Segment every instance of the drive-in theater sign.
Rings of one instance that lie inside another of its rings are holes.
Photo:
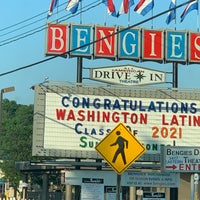
[[[99,26],[92,27],[91,25],[73,24],[69,25],[63,24],[51,24],[49,23],[47,27],[46,50],[46,55],[60,54],[65,55],[67,51],[70,56],[80,56],[90,58],[106,58],[115,59],[144,60],[149,60],[161,62],[167,62],[196,63],[200,63],[200,33],[182,31],[166,30],[160,30],[132,28],[111,27]]]
[[[119,122],[125,124],[128,128],[139,140],[143,142],[146,147],[148,153],[160,153],[160,145],[171,145],[175,142],[177,146],[199,146],[200,134],[200,91],[197,90],[193,91],[180,90],[176,89],[173,90],[165,88],[143,88],[138,88],[134,87],[130,88],[112,86],[109,87],[101,85],[78,85],[70,83],[50,83],[47,85],[40,84],[35,86],[34,126],[33,131],[33,155],[43,156],[93,158],[99,158],[94,148],[98,142],[104,138]]]

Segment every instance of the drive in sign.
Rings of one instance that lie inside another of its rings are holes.
[[[200,149],[199,147],[173,146],[174,147],[168,146],[163,146],[161,150],[162,154],[162,164],[161,162],[162,167],[162,171],[169,172],[195,172],[200,170]]]
[[[124,65],[120,66],[112,66],[108,67],[92,68],[90,70],[90,79],[103,82],[114,84],[127,85],[127,86],[140,85],[152,84],[165,83],[166,81],[166,73],[161,71],[143,68],[132,65]]]

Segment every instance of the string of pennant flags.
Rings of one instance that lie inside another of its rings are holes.
[[[185,18],[188,13],[193,10],[197,10],[198,12],[198,0],[195,0],[195,1],[188,3],[182,13],[180,17],[181,18],[180,22],[182,22]],[[168,13],[167,20],[166,18],[166,23],[168,24],[172,21],[176,19],[176,11],[175,9],[169,12]],[[169,9],[172,9],[176,7],[176,0],[171,0],[171,2],[169,6]]]
[[[108,14],[113,16],[114,17],[118,17],[123,14],[127,14],[132,6],[134,5],[134,0],[122,0],[122,2],[118,12],[116,12],[115,5],[113,1],[114,0],[102,0],[102,3],[107,7],[108,13]],[[144,16],[152,10],[153,10],[154,6],[154,0],[139,0],[134,9],[135,12]],[[194,10],[199,10],[198,5],[198,0],[196,0],[187,4],[180,17],[180,22],[184,22],[183,21],[190,11]],[[176,19],[176,9],[172,9],[176,7],[176,1],[178,0],[171,0],[170,4],[169,5],[169,9],[173,10],[169,11],[167,16],[166,23],[168,24],[172,21]],[[78,10],[79,4],[82,0],[68,0],[66,7],[66,11],[70,11],[73,14],[77,12]],[[58,5],[59,0],[51,0],[48,12],[48,17],[52,15],[53,11]]]

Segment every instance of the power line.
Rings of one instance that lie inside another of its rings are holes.
[[[25,23],[26,22],[30,21],[44,14],[47,14],[48,11],[44,11],[44,12],[38,14],[30,18],[26,19],[14,24],[8,26],[1,29],[0,28],[0,32],[3,31],[7,30],[8,29],[12,28]],[[58,6],[60,7],[64,5],[65,3],[66,5],[66,2]],[[2,36],[1,34],[0,36]],[[46,20],[46,17],[45,18]]]
[[[23,39],[30,36],[42,31],[45,29],[43,25],[41,29],[41,27],[38,27],[38,28],[34,30],[34,32],[31,31],[33,30],[29,31],[28,31],[22,34],[16,36],[12,38],[9,38],[9,42],[8,40],[0,41],[5,43],[0,44],[0,47],[6,45],[17,41],[21,39]],[[25,35],[23,37],[23,34],[27,34]]]
[[[0,32],[4,31],[17,26],[29,21],[31,21],[31,20],[40,16],[44,14],[45,13],[47,12],[43,12],[41,13],[36,15],[30,18],[24,20],[15,24],[11,25],[8,26],[2,29],[0,29]],[[0,36],[4,36],[2,35],[0,35]],[[7,34],[9,33],[4,33]]]
[[[14,36],[0,41],[0,46],[3,46],[17,41],[35,34],[46,29],[47,28],[43,26],[45,25],[41,25],[40,27],[37,27],[33,29],[27,31]],[[96,7],[102,3],[102,2],[98,0],[94,2],[87,5],[80,10],[79,8],[79,12],[76,13],[72,15],[71,13],[63,16],[57,20],[55,20],[59,22],[65,21],[71,18],[81,14],[82,13],[86,12]],[[13,33],[13,31],[17,31],[34,24],[41,21],[45,19],[47,19],[47,17],[40,19],[28,24],[10,31],[7,33],[0,35],[0,36],[4,36],[10,33]],[[20,24],[21,24],[26,21],[29,21],[37,16],[38,16],[42,15],[40,14],[33,17],[18,23],[15,25]],[[47,12],[43,12],[42,14],[46,13]],[[63,4],[61,6],[65,4],[63,2]],[[51,23],[55,22],[55,21],[51,22]],[[11,27],[10,25],[9,27]],[[98,2],[100,3],[97,3]]]
[[[0,35],[0,37],[5,36],[9,34],[20,30],[32,25],[39,22],[44,20],[46,18],[41,18],[43,19],[39,19],[33,22],[18,28],[14,29],[10,31]],[[1,42],[2,42],[2,41],[1,40]]]
[[[100,5],[101,3],[102,5],[102,0],[99,2],[99,0],[98,0],[94,2],[89,4],[81,9],[80,8],[78,13],[77,11],[73,16],[77,16],[94,8]],[[68,20],[68,19],[72,17],[67,18],[63,19],[62,18],[66,17],[65,16],[59,19],[61,19],[61,20],[58,21],[61,22]]]
[[[45,59],[42,60],[25,66],[17,68],[13,70],[8,71],[4,73],[1,73],[0,76],[4,76],[18,71],[32,67],[38,65],[42,63],[47,62],[61,56],[65,56],[65,55],[70,53],[71,52],[87,46],[92,45],[98,42],[107,38],[118,34],[122,32],[123,31],[128,30],[132,28],[136,27],[149,21],[159,17],[173,10],[175,10],[191,2],[196,1],[194,0],[190,0],[175,7],[164,11],[144,20],[140,22],[123,29],[123,30],[116,31],[115,33],[111,34],[108,36],[102,38],[98,40],[93,41],[89,43],[76,48],[68,51],[60,55],[53,56],[49,58]]]

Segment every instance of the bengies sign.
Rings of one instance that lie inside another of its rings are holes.
[[[112,27],[98,26],[92,27],[91,25],[75,24],[68,25],[64,24],[55,24],[49,23],[47,26],[46,51],[46,55],[50,55],[57,54],[64,55],[68,52],[69,56],[80,56],[90,58],[107,58],[115,60],[127,59],[130,60],[148,60],[162,62],[170,62],[193,63],[200,63],[200,33],[195,33],[183,31],[165,30],[157,30],[147,29]]]
[[[166,73],[160,71],[138,67],[131,65],[124,65],[122,66],[105,67],[97,68],[91,68],[90,71],[90,79],[103,82],[114,84],[127,85],[127,86],[136,85],[156,84],[161,83],[165,83],[166,81]]]
[[[124,124],[146,147],[146,153],[160,153],[160,149],[161,145],[172,145],[175,141],[178,146],[199,146],[200,134],[199,135],[200,127],[200,91],[196,90],[191,92],[180,90],[173,91],[165,88],[138,88],[121,88],[114,86],[107,87],[97,85],[96,87],[88,85],[71,85],[67,82],[65,85],[57,83],[54,85],[39,85],[35,86],[35,97],[33,152],[34,155],[69,157],[99,158],[94,147],[120,122]]]
[[[162,155],[162,159],[161,166],[162,171],[169,172],[185,172],[183,173],[189,172],[187,173],[195,172],[199,172],[200,168],[200,149],[199,147],[187,146],[183,147],[179,146],[172,146],[174,147],[167,146],[163,146],[161,150]]]

